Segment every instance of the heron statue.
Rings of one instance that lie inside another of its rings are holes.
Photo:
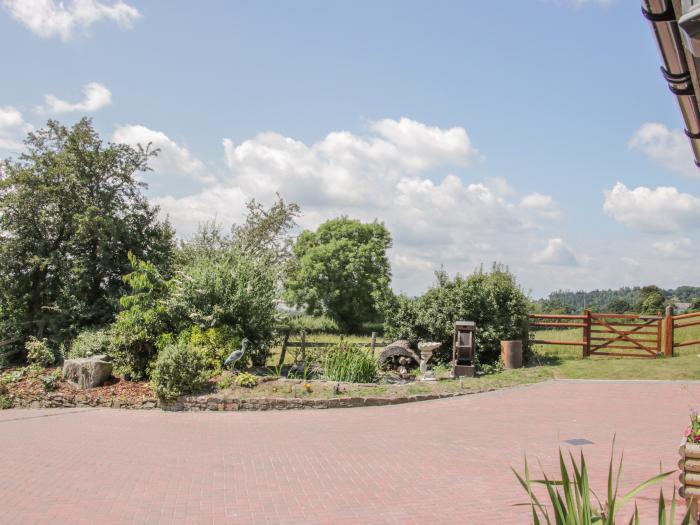
[[[225,361],[224,366],[231,365],[231,370],[233,374],[236,362],[240,360],[243,356],[245,352],[247,343],[250,341],[246,338],[244,338],[241,343],[241,348],[231,353]]]

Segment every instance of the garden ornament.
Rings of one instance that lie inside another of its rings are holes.
[[[249,341],[247,338],[244,338],[241,343],[241,348],[231,353],[225,361],[223,366],[231,365],[231,371],[234,372],[235,365],[237,361],[241,359],[245,352],[246,346]]]

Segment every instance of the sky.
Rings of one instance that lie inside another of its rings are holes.
[[[436,269],[465,274],[496,261],[506,264],[526,291],[536,298],[558,289],[577,290],[655,284],[665,287],[700,284],[695,262],[700,251],[700,170],[695,167],[676,102],[660,74],[660,58],[653,36],[636,0],[503,0],[499,2],[436,0],[271,1],[99,0],[0,0],[0,47],[4,54],[0,92],[0,158],[19,156],[25,134],[55,118],[67,126],[88,115],[105,140],[134,145],[152,143],[162,151],[141,179],[149,185],[147,194],[184,239],[203,221],[215,219],[225,226],[243,219],[246,201],[254,198],[270,206],[278,195],[301,206],[300,229],[314,229],[325,220],[341,215],[384,223],[392,234],[393,289],[413,295],[430,287]]]

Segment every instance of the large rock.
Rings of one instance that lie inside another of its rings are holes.
[[[101,385],[107,381],[110,377],[112,372],[112,363],[105,360],[104,356],[95,356],[87,358],[69,359],[64,361],[62,375],[64,380],[81,389],[93,388]]]

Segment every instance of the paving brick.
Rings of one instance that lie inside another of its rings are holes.
[[[316,411],[179,413],[104,409],[12,410],[0,412],[0,507],[5,523],[171,524],[424,523],[528,523],[529,509],[513,505],[527,500],[509,468],[521,469],[525,453],[538,474],[540,463],[551,474],[556,474],[558,448],[585,451],[594,486],[604,487],[612,437],[616,434],[618,451],[624,449],[623,488],[628,488],[658,472],[660,461],[666,469],[675,468],[677,449],[690,409],[700,397],[700,384],[667,382],[555,382],[479,395],[400,405]],[[641,495],[637,501],[646,519],[655,516],[657,487]],[[584,439],[592,443],[576,447],[564,442],[570,439]],[[675,476],[664,484],[666,495],[671,493]]]

